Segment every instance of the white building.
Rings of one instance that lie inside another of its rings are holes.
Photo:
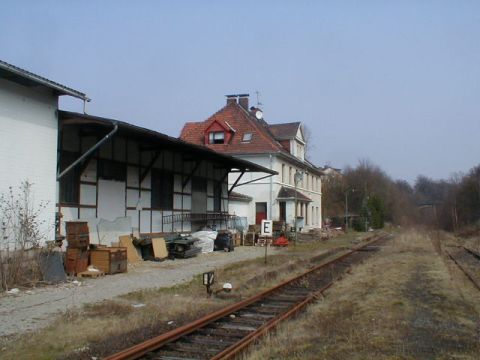
[[[85,94],[54,82],[2,61],[0,61],[0,162],[1,166],[0,175],[0,193],[7,194],[11,186],[14,192],[18,192],[18,188],[22,182],[27,181],[32,184],[32,191],[33,207],[37,209],[42,202],[46,204],[40,215],[39,220],[42,224],[40,230],[47,239],[54,239],[57,157],[58,129],[58,98],[62,95],[68,95],[84,100],[88,100]]]
[[[77,113],[60,111],[59,176],[57,211],[63,216],[60,232],[64,231],[63,222],[77,220],[88,221],[91,234],[91,241],[104,243],[97,236],[97,226],[101,220],[129,219],[132,227],[144,235],[197,231],[206,226],[214,226],[218,229],[226,229],[229,218],[229,194],[234,188],[228,185],[229,172],[256,172],[271,174],[276,173],[253,163],[216,152],[207,148],[194,145],[166,135],[117,120]]]
[[[264,177],[264,174],[252,173],[229,174],[229,184],[236,185],[238,191],[252,198],[248,205],[248,212],[245,208],[245,199],[230,198],[230,213],[246,213],[250,224],[259,223],[263,219],[283,220],[288,224],[294,225],[295,213],[295,201],[297,201],[297,225],[303,229],[320,228],[322,223],[321,204],[321,177],[324,173],[305,158],[306,141],[303,132],[303,128],[300,122],[277,124],[269,124],[263,120],[263,115],[258,108],[248,108],[248,95],[229,95],[225,106],[209,118],[202,122],[186,123],[180,136],[183,140],[208,147],[219,152],[229,154],[241,159],[250,161],[269,169],[276,171],[277,175]],[[294,182],[296,172],[298,181]]]
[[[254,171],[264,174],[277,174],[271,170],[252,163],[185,142],[154,131],[116,120],[58,110],[58,96],[69,95],[89,102],[87,95],[0,61],[0,170],[0,193],[8,193],[10,187],[17,188],[24,180],[33,183],[34,207],[42,202],[46,203],[39,220],[46,239],[54,239],[56,212],[59,217],[57,235],[65,235],[65,221],[80,220],[89,222],[92,242],[100,242],[97,225],[102,220],[112,221],[120,218],[143,234],[194,231],[211,224],[221,229],[226,227],[229,216],[228,194],[232,192],[234,186],[228,186],[228,176],[231,171],[246,173]]]

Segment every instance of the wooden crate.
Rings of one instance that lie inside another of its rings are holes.
[[[66,235],[70,234],[75,235],[80,234],[89,233],[88,222],[73,221],[69,221],[67,222],[66,223]]]
[[[66,239],[70,248],[77,248],[84,249],[88,248],[89,244],[89,230],[87,222],[66,222]]]
[[[123,247],[108,247],[106,248],[100,248],[90,251],[90,264],[96,267],[107,274],[112,274],[124,272],[127,272],[127,248]]]
[[[65,265],[66,273],[71,276],[77,275],[79,273],[87,270],[88,264],[88,253],[86,250],[75,248],[67,248]]]

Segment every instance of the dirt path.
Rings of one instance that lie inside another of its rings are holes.
[[[168,261],[160,263],[144,262],[130,268],[128,273],[115,275],[97,279],[86,279],[82,281],[80,286],[70,283],[22,291],[19,295],[13,296],[4,295],[0,297],[0,338],[45,327],[55,319],[56,315],[83,305],[109,299],[138,290],[170,286],[188,281],[198,274],[231,263],[263,256],[265,248],[253,247],[238,247],[233,253],[216,252],[208,254],[203,254],[191,259]],[[282,249],[274,249],[275,253],[280,253]]]
[[[410,231],[399,236],[375,256],[353,270],[351,274],[330,289],[323,300],[310,307],[305,314],[281,327],[276,336],[269,337],[260,348],[245,357],[249,359],[422,359],[479,359],[480,349],[480,294],[445,258],[438,254],[427,234]]]

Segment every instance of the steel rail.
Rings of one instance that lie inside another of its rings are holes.
[[[451,258],[458,267],[466,276],[473,284],[479,291],[480,289],[480,285],[465,267],[452,255],[450,251],[447,251],[448,256]],[[464,251],[468,251],[465,249],[464,247]]]
[[[135,360],[151,352],[159,349],[163,346],[189,334],[213,322],[256,302],[282,288],[310,274],[346,258],[371,244],[387,238],[389,234],[370,237],[366,242],[353,247],[344,253],[299,275],[285,281],[271,288],[261,292],[249,298],[208,314],[194,321],[136,345],[104,358],[104,360]],[[237,342],[213,357],[212,359],[228,358],[234,355],[247,346],[253,341],[264,334],[280,322],[296,313],[309,303],[313,301],[324,291],[333,284],[333,280],[325,286],[313,292],[286,312],[272,319],[260,327]]]

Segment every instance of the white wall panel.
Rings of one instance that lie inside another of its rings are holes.
[[[96,217],[96,209],[92,208],[80,208],[80,214],[79,218],[82,220],[88,220],[95,219]],[[90,231],[92,231],[91,228]]]
[[[98,186],[98,217],[101,218],[112,221],[119,217],[124,217],[126,204],[125,203],[125,183],[123,182],[99,179]]]
[[[127,207],[137,207],[138,202],[139,198],[139,194],[138,190],[132,189],[127,189]]]
[[[174,209],[182,209],[182,195],[178,194],[174,194]]]
[[[152,211],[152,232],[162,232],[162,220],[163,212],[161,211]]]
[[[151,192],[149,191],[141,191],[141,206],[143,209],[152,207],[151,206]]]
[[[183,210],[191,210],[192,203],[190,195],[183,195]]]
[[[150,232],[150,227],[151,223],[150,218],[150,211],[141,211],[140,214],[141,214],[140,219],[140,232],[142,233],[146,233]]]
[[[127,210],[127,217],[130,217],[132,226],[133,228],[137,228],[138,230],[138,211],[136,210]]]
[[[96,205],[96,186],[94,185],[81,184],[80,187],[80,204],[83,205]]]

